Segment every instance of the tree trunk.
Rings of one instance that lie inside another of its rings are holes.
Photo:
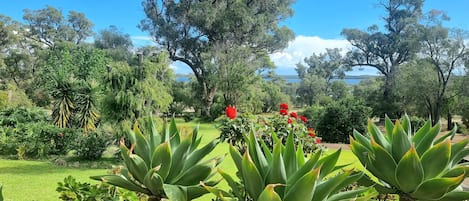
[[[217,88],[215,87],[209,87],[207,82],[204,79],[202,82],[198,82],[202,85],[202,109],[202,118],[207,119],[212,119],[211,108],[214,102],[214,99]]]
[[[440,99],[439,98],[436,102],[432,112],[431,113],[432,125],[434,125],[438,124],[441,117],[442,105],[442,100]]]
[[[395,119],[399,118],[398,114],[397,114],[399,110],[396,105],[395,102],[395,88],[396,80],[395,82],[397,70],[392,70],[387,75],[385,78],[384,89],[383,97],[382,110],[380,116],[380,117],[384,117],[386,113],[390,118]],[[396,67],[391,68],[395,69]]]
[[[452,130],[454,126],[452,120],[452,116],[451,112],[448,111],[447,114],[447,130]]]

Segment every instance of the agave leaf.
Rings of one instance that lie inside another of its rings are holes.
[[[324,181],[317,184],[315,189],[314,196],[312,200],[313,201],[320,201],[327,200],[327,196],[333,194],[333,193],[337,186],[338,186],[343,182],[345,181],[348,176],[353,172],[351,171],[347,171],[332,177]]]
[[[287,140],[285,148],[283,151],[285,168],[287,177],[288,176],[293,175],[293,173],[297,171],[298,167],[298,163],[297,161],[295,147],[294,143],[293,134],[289,134],[287,138]]]
[[[238,150],[235,150],[237,149],[233,146],[231,145],[229,146],[229,150],[232,160],[233,158],[234,164],[236,165],[238,172],[239,170],[241,174],[242,172],[242,157]]]
[[[270,166],[272,162],[272,154],[269,148],[265,143],[264,140],[260,140],[261,145],[263,152],[265,155],[265,157],[269,165]]]
[[[420,157],[421,155],[431,147],[435,138],[440,131],[440,124],[437,124],[431,128],[428,132],[423,134],[424,135],[420,141],[415,141],[417,153],[419,154]]]
[[[362,201],[367,201],[372,199],[372,198],[377,196],[379,194],[371,187],[367,187],[369,188],[361,188],[349,191],[340,192],[336,194],[330,196],[327,200],[328,201],[343,201],[347,200]]]
[[[297,148],[296,155],[297,163],[297,167],[302,167],[300,166],[304,165],[305,161],[305,157],[304,157],[305,155],[303,151],[303,145],[300,143],[299,143]]]
[[[291,187],[302,177],[313,169],[317,164],[322,153],[321,151],[316,151],[318,152],[313,153],[303,166],[302,166],[292,175],[287,178],[287,184],[285,192],[288,192]]]
[[[410,118],[409,117],[406,113],[404,116],[404,117],[401,118],[402,126],[402,127],[406,133],[410,135],[412,131]]]
[[[193,129],[192,134],[192,140],[190,150],[192,152],[198,147],[201,141],[202,137],[198,138],[199,125],[198,125]]]
[[[463,180],[465,175],[461,175],[457,177],[443,178],[438,178],[430,179],[425,181],[420,185],[419,186],[415,192],[411,193],[411,197],[424,200],[430,200],[439,199],[441,198],[452,188],[459,185]]]
[[[159,166],[158,174],[165,180],[170,170],[171,164],[172,164],[172,160],[171,147],[169,146],[169,142],[165,142],[157,146],[152,155],[152,168]]]
[[[372,137],[372,148],[374,151],[374,155],[369,157],[370,159],[371,165],[383,176],[378,178],[385,180],[385,182],[394,186],[397,186],[397,182],[395,179],[395,171],[397,167],[396,163],[389,152],[388,152],[381,146],[375,142]]]
[[[257,200],[262,201],[282,201],[282,200],[278,194],[274,191],[274,187],[280,185],[278,184],[270,184],[265,187],[265,188],[262,192]]]
[[[468,173],[467,170],[469,167],[462,166],[459,166],[455,167],[447,171],[446,171],[442,177],[456,177],[462,174],[466,174]]]
[[[442,136],[436,140],[435,141],[434,143],[436,144],[441,142],[449,138],[452,139],[453,139],[455,134],[456,134],[457,130],[457,125],[454,125],[453,129],[449,132],[443,136]]]
[[[209,193],[209,191],[200,185],[194,185],[190,186],[185,186],[188,200],[194,200],[194,199],[202,196],[203,195],[207,193]]]
[[[219,198],[225,198],[233,196],[229,193],[221,189],[216,188],[209,186],[208,186],[201,182],[201,186],[202,186],[209,192],[215,195]]]
[[[183,171],[184,171],[193,166],[199,162],[215,148],[218,143],[218,140],[212,140],[212,141],[208,143],[203,147],[197,150],[193,150],[188,156],[186,161],[184,163]]]
[[[285,166],[281,151],[282,148],[280,143],[279,143],[274,146],[273,155],[271,170],[269,171],[268,182],[269,183],[273,184],[278,183],[285,184],[286,182],[287,175],[286,173]]]
[[[156,174],[155,171],[157,170],[153,169],[149,171],[148,172],[145,177],[144,180],[143,184],[151,191],[153,195],[156,195],[161,194],[162,191],[164,191],[163,186],[163,180],[160,175]]]
[[[181,141],[181,143],[176,146],[174,151],[172,155],[172,162],[170,170],[166,180],[170,183],[173,182],[180,173],[182,169],[184,164],[185,163],[181,162],[186,160],[191,141],[191,138],[185,138],[185,139]],[[171,142],[171,147],[173,147],[173,145]]]
[[[469,148],[466,148],[464,149],[455,155],[453,159],[451,160],[453,160],[453,164],[457,164],[459,162],[467,156],[469,155]]]
[[[377,143],[388,151],[390,152],[391,150],[391,144],[387,141],[386,137],[382,134],[378,127],[370,120],[372,119],[368,119],[368,131],[371,135],[371,136]],[[395,123],[398,124],[398,123],[399,122]]]
[[[352,170],[349,171],[353,172],[342,182],[338,185],[336,187],[332,192],[335,194],[347,187],[349,185],[353,183],[358,181],[364,174],[365,173],[361,171],[359,172],[352,169]]]
[[[426,135],[430,130],[432,128],[431,124],[431,120],[430,122],[429,120],[425,122],[425,123],[422,127],[418,129],[412,138],[412,142],[416,144],[416,145],[420,144],[420,143]]]
[[[392,138],[392,152],[391,152],[393,157],[396,162],[400,161],[401,159],[404,155],[411,147],[411,142],[408,135],[402,126],[398,123],[397,122],[392,133],[393,137]]]
[[[216,159],[213,160],[207,163],[200,163],[188,169],[180,174],[172,183],[175,184],[186,186],[194,185],[199,183],[200,181],[204,181],[210,174],[212,170],[216,165]]]
[[[148,119],[147,117],[146,124],[147,129],[149,129],[150,135],[149,133],[150,141],[149,139],[150,150],[154,150],[161,142],[161,137],[157,130],[156,126],[154,122],[153,117],[151,114]]]
[[[394,128],[394,125],[391,120],[386,114],[385,117],[385,130],[386,134],[385,136],[389,142],[392,142],[392,133],[394,132],[392,132]]]
[[[451,201],[468,200],[469,198],[469,191],[451,191],[443,196],[439,201]]]
[[[369,152],[373,152],[373,149],[371,147],[371,143],[370,139],[369,139],[358,132],[359,131],[354,130],[353,134],[353,138],[351,137],[348,139],[353,140],[354,140],[363,147],[367,149]]]
[[[248,149],[244,155],[243,154],[242,165],[242,175],[246,190],[251,197],[252,198],[257,198],[263,190],[264,186],[264,182],[261,175],[259,171],[256,167],[249,154]]]
[[[262,178],[266,178],[268,173],[269,167],[269,165],[260,147],[254,134],[253,128],[252,127],[249,137],[248,145],[249,143],[249,153],[254,163],[258,169],[260,174],[261,174]]]
[[[443,172],[443,171],[447,166],[449,162],[451,151],[451,144],[450,140],[446,140],[446,141],[439,143],[432,147],[423,154],[421,158],[421,162],[423,167],[424,173],[424,177],[425,179],[432,178],[438,175]]]
[[[392,189],[384,186],[372,180],[368,175],[364,174],[362,177],[361,176],[357,182],[360,186],[368,187],[372,187],[378,192],[381,194],[395,194],[397,193],[395,189]]]
[[[404,155],[398,164],[396,170],[396,179],[398,184],[400,188],[403,192],[408,193],[413,192],[423,180],[424,176],[424,170],[421,163],[418,155],[414,146],[412,145],[411,149]]]
[[[350,137],[350,148],[351,150],[354,154],[365,167],[369,167],[370,164],[368,164],[368,156],[371,151],[357,141]],[[371,143],[370,145],[370,150],[371,148]]]
[[[341,151],[341,149],[338,149],[338,150],[331,154],[320,159],[316,167],[321,166],[321,171],[319,176],[319,180],[323,178],[333,171],[340,155]]]
[[[131,182],[121,175],[102,175],[100,176],[93,176],[89,178],[96,180],[97,180],[113,185],[129,190],[143,193],[147,194],[151,194],[151,192]]]
[[[128,157],[130,158],[130,162],[128,167],[130,171],[136,180],[143,184],[146,173],[150,170],[149,169],[144,160],[139,156],[135,154],[132,154]]]
[[[283,200],[286,201],[311,201],[313,197],[315,189],[317,178],[318,180],[320,168],[315,168],[317,169],[312,170],[305,174],[285,192],[285,196]]]
[[[187,198],[187,193],[186,189],[181,186],[178,185],[164,184],[164,189],[165,193],[169,199],[170,200],[185,201],[189,201],[188,196]]]
[[[180,144],[180,140],[181,138],[174,119],[173,117],[170,122],[169,129],[169,135],[172,148],[173,147],[175,147]]]
[[[223,169],[218,168],[218,172],[228,184],[232,190],[236,197],[241,198],[244,196],[241,194],[241,190],[238,188],[240,188],[240,184],[235,181],[232,177],[222,170]]]
[[[455,160],[455,158],[459,153],[463,151],[466,146],[467,146],[469,142],[469,138],[465,138],[465,139],[451,145],[451,155],[450,160],[451,166],[453,166],[460,162],[460,160]]]

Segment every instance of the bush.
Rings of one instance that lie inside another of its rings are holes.
[[[323,141],[333,143],[349,143],[349,137],[353,132],[354,129],[360,132],[364,131],[366,127],[368,116],[372,115],[371,114],[371,108],[365,106],[363,102],[356,99],[351,98],[347,98],[330,104],[324,108],[324,111],[318,121],[316,129],[317,130],[317,134],[321,137]]]
[[[325,107],[318,105],[314,105],[312,106],[306,107],[300,114],[306,117],[310,120],[307,122],[307,126],[309,127],[316,128],[318,124],[318,120],[320,119],[324,112]]]
[[[133,192],[119,189],[116,187],[108,185],[104,183],[92,185],[88,183],[83,183],[76,181],[76,179],[71,176],[67,176],[63,182],[58,182],[58,186],[55,190],[60,193],[59,198],[64,201],[81,200],[99,200],[103,201],[126,200],[138,200],[137,195]]]
[[[101,129],[96,129],[98,130],[92,132],[84,133],[77,138],[77,142],[75,148],[77,157],[84,160],[96,160],[101,158],[102,154],[111,143],[112,145],[113,136],[109,133],[105,132]]]
[[[412,129],[412,132],[416,132],[419,128],[423,127],[426,121],[425,119],[420,117],[414,116],[410,116],[410,121]]]
[[[307,119],[303,116],[299,117],[295,112],[288,113],[288,107],[285,103],[286,109],[282,109],[282,114],[277,114],[273,116],[265,117],[267,116],[255,116],[247,114],[242,114],[233,119],[223,118],[219,123],[220,135],[219,139],[222,141],[226,141],[237,148],[242,153],[244,153],[246,147],[245,136],[251,132],[255,134],[258,139],[262,139],[266,146],[271,150],[275,144],[274,140],[275,136],[282,140],[283,143],[285,143],[289,135],[293,135],[296,147],[301,144],[305,153],[310,153],[319,148],[318,144],[321,140],[315,136],[315,130],[307,126]]]
[[[77,134],[77,130],[66,128],[59,128],[49,123],[49,117],[45,111],[40,109],[19,107],[20,108],[10,108],[0,111],[0,133],[2,134],[0,138],[0,153],[7,155],[17,155],[18,159],[29,158],[41,158],[46,157],[49,155],[60,155],[65,154],[73,148]]]

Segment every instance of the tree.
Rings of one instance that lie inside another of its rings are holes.
[[[146,58],[143,62],[141,66],[129,66],[127,62],[116,62],[111,64],[108,72],[104,79],[105,93],[102,104],[103,108],[103,115],[108,121],[119,122],[126,120],[134,121],[140,117],[155,112],[163,112],[167,111],[172,100],[169,90],[171,89],[170,82],[164,82],[161,77],[172,79],[172,73],[169,69],[169,63],[166,53],[162,52],[150,58]],[[166,76],[161,74],[166,72]]]
[[[65,19],[61,11],[48,5],[45,9],[33,10],[25,9],[23,18],[26,22],[28,26],[28,37],[49,47],[54,47],[57,42],[62,42],[67,41],[76,44],[82,43],[85,39],[93,34],[92,30],[93,24],[87,19],[83,13],[72,11],[69,12],[67,19]]]
[[[288,41],[293,38],[293,33],[287,27],[279,27],[278,23],[291,15],[293,11],[290,7],[293,2],[280,0],[270,1],[233,1],[229,0],[215,1],[205,0],[201,1],[187,0],[178,1],[164,0],[145,0],[143,4],[147,19],[142,20],[140,27],[143,31],[147,31],[154,37],[155,41],[167,50],[171,60],[185,63],[192,69],[201,90],[201,100],[203,107],[203,116],[210,117],[210,112],[218,87],[217,81],[210,79],[218,72],[208,65],[212,58],[204,58],[203,54],[216,50],[215,46],[225,43],[226,47],[245,47],[251,55],[266,54],[286,47]]]
[[[327,81],[325,79],[314,74],[307,74],[301,81],[300,85],[297,90],[297,93],[299,97],[301,103],[306,104],[310,106],[317,102],[319,102],[318,101],[320,97],[325,95],[325,90],[327,85]]]
[[[133,44],[130,38],[130,35],[122,32],[115,26],[111,25],[108,29],[101,30],[96,37],[94,44],[96,48],[105,50],[107,55],[116,61],[126,61],[130,59],[132,55],[131,50],[133,48]]]
[[[422,44],[423,43],[422,53],[427,56],[437,75],[437,85],[432,89],[436,92],[432,102],[429,105],[429,111],[434,125],[438,123],[442,114],[442,110],[450,99],[447,95],[447,91],[449,86],[451,77],[454,76],[454,71],[456,68],[464,65],[464,61],[468,58],[469,52],[466,47],[464,33],[460,30],[452,30],[448,33],[447,29],[438,24],[430,27],[426,27],[423,36]],[[451,114],[449,113],[447,118],[451,118]]]
[[[368,28],[368,33],[357,29],[344,29],[342,33],[355,49],[347,53],[347,64],[350,66],[370,66],[377,69],[384,76],[385,80],[383,95],[383,105],[387,105],[383,112],[396,117],[400,112],[395,103],[395,87],[396,77],[400,65],[410,60],[419,49],[418,30],[419,26],[418,21],[421,15],[421,8],[424,0],[384,0],[378,4],[386,10],[386,16],[384,17],[385,27],[385,32],[378,31],[378,26],[374,25]]]

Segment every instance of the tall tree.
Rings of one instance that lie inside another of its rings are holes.
[[[384,18],[384,31],[379,31],[377,25],[370,26],[367,32],[356,29],[344,29],[342,33],[355,49],[347,53],[347,63],[351,66],[370,66],[376,68],[385,78],[383,97],[383,104],[388,108],[383,108],[383,112],[389,115],[397,115],[399,112],[395,104],[395,92],[396,76],[400,65],[410,60],[419,49],[418,30],[419,25],[418,20],[421,16],[421,11],[423,0],[383,0],[378,4],[385,9],[386,15]]]
[[[429,105],[429,109],[433,124],[438,123],[442,114],[442,110],[450,97],[447,96],[448,89],[451,78],[454,74],[455,69],[464,65],[464,61],[469,57],[469,52],[466,46],[465,36],[466,34],[460,30],[452,30],[450,31],[439,24],[431,27],[426,27],[424,33],[422,42],[423,46],[422,51],[423,55],[427,56],[430,62],[434,68],[437,75],[437,86],[433,89],[435,92],[435,96]],[[451,118],[451,113],[447,113],[449,114],[448,118]]]
[[[210,80],[217,71],[212,69],[209,64],[212,58],[204,58],[204,54],[215,50],[215,46],[221,43],[247,48],[252,55],[262,53],[266,54],[284,48],[293,37],[292,31],[285,27],[279,27],[279,22],[291,16],[293,12],[290,6],[295,1],[289,0],[255,1],[249,0],[223,0],[219,1],[199,0],[183,0],[179,1],[165,0],[144,0],[143,5],[147,18],[143,20],[140,25],[141,29],[148,32],[154,37],[155,41],[167,50],[171,60],[186,63],[192,70],[200,87],[203,106],[203,116],[210,117],[210,112],[218,87],[217,80]]]
[[[94,43],[97,48],[105,50],[107,55],[112,58],[116,61],[127,61],[131,58],[132,54],[131,49],[133,48],[133,44],[130,38],[130,35],[123,32],[113,25],[108,28],[100,31],[96,37]]]
[[[25,9],[23,18],[26,22],[28,26],[28,37],[49,47],[54,47],[57,42],[62,42],[66,41],[78,44],[82,43],[85,39],[93,34],[92,30],[93,24],[87,19],[83,13],[72,11],[70,11],[66,20],[61,11],[51,6],[47,6],[45,9],[33,10]]]

